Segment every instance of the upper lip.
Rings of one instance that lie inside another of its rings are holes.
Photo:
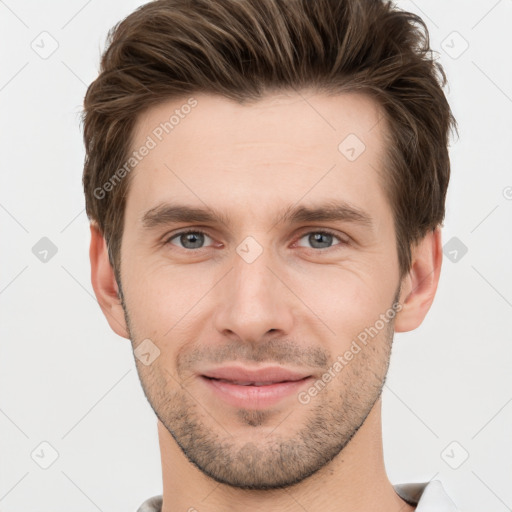
[[[209,378],[219,379],[238,382],[247,382],[270,383],[289,381],[296,381],[301,380],[312,375],[303,372],[295,371],[277,366],[272,366],[255,369],[237,366],[227,366],[211,369],[203,372],[202,375]]]

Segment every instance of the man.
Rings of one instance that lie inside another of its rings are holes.
[[[163,495],[146,501],[138,511],[292,511],[456,511],[440,482],[392,485],[386,475],[382,452],[381,395],[389,363],[394,332],[411,331],[420,325],[434,300],[442,262],[441,227],[450,169],[448,150],[449,129],[457,126],[443,92],[445,74],[429,53],[428,32],[420,18],[378,0],[159,0],[140,7],[111,31],[98,78],[90,85],[84,101],[85,191],[91,234],[92,286],[113,331],[132,342],[138,373],[147,398],[157,416],[163,475]]]

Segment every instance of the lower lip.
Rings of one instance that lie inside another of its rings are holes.
[[[298,381],[290,381],[261,386],[245,386],[217,380],[201,376],[201,378],[214,393],[227,403],[233,406],[238,407],[256,409],[263,409],[276,404],[281,400],[291,395],[298,393],[300,389],[308,384],[312,377],[308,377]]]

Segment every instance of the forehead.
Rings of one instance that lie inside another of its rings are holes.
[[[138,151],[145,146],[150,148],[133,169],[128,201],[141,210],[177,196],[192,203],[230,200],[230,204],[242,206],[257,193],[261,204],[272,204],[272,200],[291,205],[307,194],[311,200],[316,195],[333,198],[337,191],[351,201],[359,194],[362,203],[383,200],[379,179],[384,154],[383,135],[386,125],[382,110],[376,101],[366,95],[351,93],[332,95],[303,91],[269,95],[255,102],[241,104],[217,95],[197,94],[163,102],[140,115],[135,126],[132,151]]]
[[[376,101],[367,95],[359,93],[347,93],[331,95],[306,90],[301,92],[285,92],[268,95],[256,101],[240,103],[221,96],[209,94],[196,94],[166,101],[150,108],[139,115],[134,130],[134,149],[144,143],[148,135],[159,145],[165,145],[174,139],[189,147],[208,149],[254,143],[295,143],[297,150],[301,145],[306,151],[319,142],[325,146],[329,145],[335,150],[339,150],[338,145],[346,135],[352,133],[368,145],[375,146],[379,141],[379,135],[385,124],[382,108]],[[194,134],[208,134],[208,138],[198,141]]]

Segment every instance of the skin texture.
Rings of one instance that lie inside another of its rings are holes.
[[[310,512],[381,510],[399,512],[415,510],[396,495],[387,477],[382,453],[381,394],[389,363],[393,334],[419,327],[435,296],[442,258],[441,235],[438,227],[413,248],[412,270],[400,281],[392,212],[381,183],[384,118],[375,101],[362,95],[348,94],[333,96],[304,91],[268,95],[259,102],[242,106],[225,98],[197,93],[197,106],[145,156],[132,172],[121,249],[121,300],[101,231],[92,223],[90,252],[93,288],[110,326],[118,335],[131,339],[133,349],[148,338],[160,352],[149,366],[135,359],[143,390],[157,416],[163,475],[163,512],[194,509],[202,511],[292,511],[303,507]],[[234,363],[253,368],[277,364],[319,379],[362,333],[400,301],[400,310],[343,367],[329,383],[305,404],[294,394],[263,410],[230,406],[211,392],[199,376],[208,368]],[[316,220],[292,224],[283,221],[283,211],[296,206],[320,207],[328,201],[342,201],[370,216],[371,225],[349,220]],[[223,222],[175,222],[146,226],[142,220],[149,210],[168,202],[221,211]],[[188,100],[183,97],[154,106],[137,120],[133,148],[141,147],[155,128]],[[364,142],[365,150],[352,162],[337,147],[351,133]],[[241,256],[240,246],[257,257],[250,263]],[[182,228],[194,229],[196,236],[175,236]],[[316,238],[327,229],[333,237]]]

